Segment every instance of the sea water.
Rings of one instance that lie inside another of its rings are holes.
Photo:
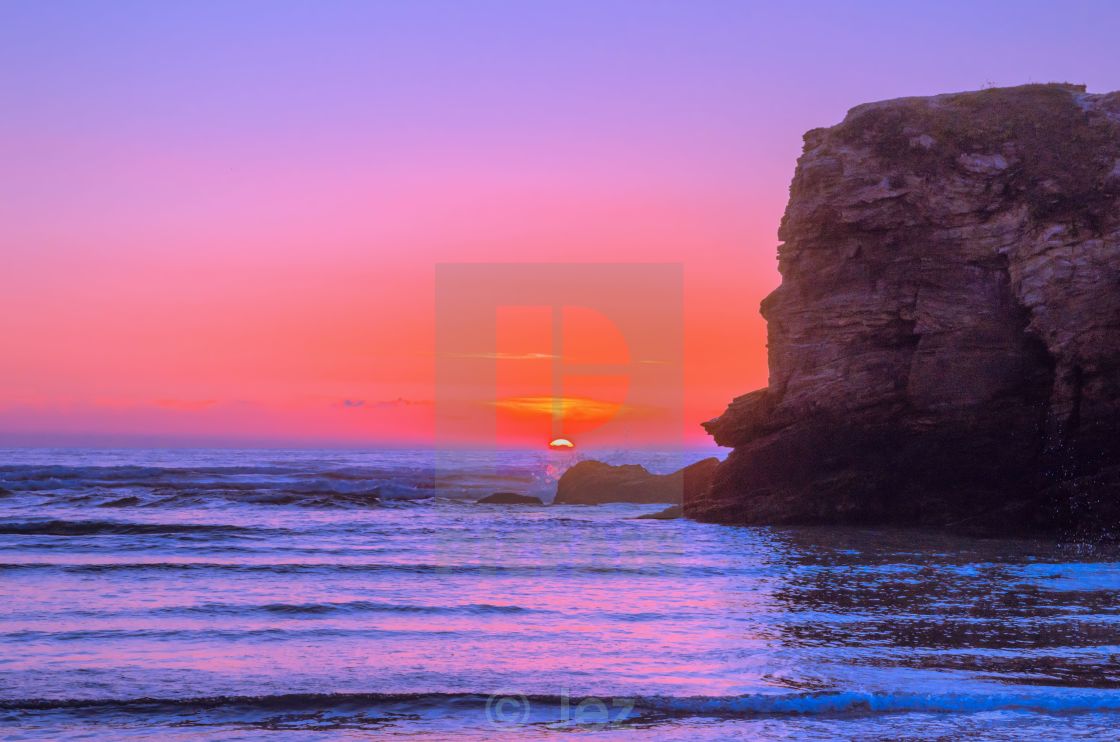
[[[974,540],[906,530],[735,527],[637,518],[663,506],[489,506],[472,501],[496,490],[550,497],[573,454],[291,451],[93,451],[20,449],[0,454],[0,738],[276,739],[471,738],[568,739],[616,734],[643,739],[1115,739],[1120,721],[1120,559],[1106,546],[1022,540]],[[601,454],[666,472],[701,457],[696,452]]]

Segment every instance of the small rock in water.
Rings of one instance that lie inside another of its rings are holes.
[[[592,505],[610,503],[664,504],[671,505],[704,493],[710,485],[713,472],[719,463],[718,458],[712,457],[695,463],[670,474],[656,475],[637,464],[613,465],[593,460],[582,461],[565,471],[558,482],[554,504]]]
[[[674,505],[663,510],[638,516],[637,519],[668,520],[679,519],[683,517],[683,509],[681,505]]]
[[[479,499],[476,504],[498,504],[521,505],[543,505],[543,503],[538,497],[525,495],[509,492],[497,492],[489,496]]]

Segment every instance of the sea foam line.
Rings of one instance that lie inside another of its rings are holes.
[[[644,716],[701,717],[727,718],[761,716],[904,713],[973,713],[1005,710],[1055,714],[1120,712],[1120,694],[1107,691],[1075,691],[1059,693],[1009,693],[1005,694],[841,691],[829,692],[742,695],[738,696],[630,696],[634,710]],[[416,709],[483,709],[491,696],[479,693],[347,693],[339,694],[290,694],[255,696],[223,696],[175,699],[163,698],[105,699],[0,699],[0,710],[30,712],[74,710],[87,713],[197,713],[213,710],[328,710],[344,706],[352,711],[406,705]],[[551,695],[519,696],[542,711],[580,702],[581,696]]]

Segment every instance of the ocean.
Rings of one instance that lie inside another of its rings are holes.
[[[743,528],[637,518],[662,506],[506,506],[473,504],[476,498],[501,490],[551,497],[558,474],[581,454],[540,452],[94,450],[0,450],[0,739],[450,739],[565,739],[622,735],[628,739],[1115,739],[1120,716],[1120,555],[1104,545],[959,538],[916,531],[819,528]],[[605,452],[594,457],[670,471],[710,453]]]

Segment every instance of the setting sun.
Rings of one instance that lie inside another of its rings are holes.
[[[569,449],[574,448],[574,444],[570,440],[563,438],[558,438],[553,440],[549,444],[549,448],[554,449]]]

